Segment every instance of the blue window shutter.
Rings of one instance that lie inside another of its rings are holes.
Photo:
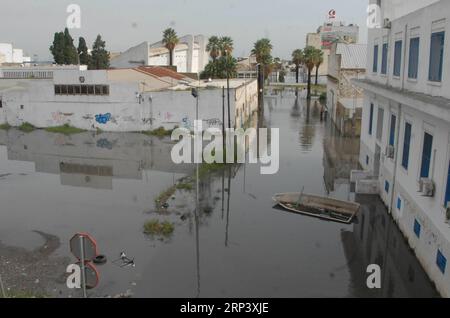
[[[445,274],[446,268],[447,259],[446,258],[440,250],[438,250],[437,254],[436,263],[440,271],[444,274]]]
[[[381,74],[387,74],[387,65],[388,49],[388,45],[389,44],[385,43],[382,48],[382,59]]]
[[[431,162],[432,150],[433,140],[433,136],[425,132],[424,139],[422,157],[422,161],[420,177],[423,178],[427,178],[429,177],[429,173]]]
[[[442,82],[443,68],[444,49],[445,39],[445,32],[438,32],[432,34],[431,39],[430,52],[429,75],[429,80],[436,82]]]
[[[373,131],[373,123],[374,109],[374,105],[372,104],[370,104],[370,110],[369,127],[369,135],[372,135]]]
[[[446,207],[450,207],[450,206],[446,205],[450,202],[450,161],[449,163],[449,167],[448,171],[447,184],[446,190],[445,201],[444,203]]]
[[[397,209],[400,211],[402,207],[402,201],[400,197],[398,197],[397,202]]]
[[[421,227],[420,223],[416,220],[414,221],[414,225],[413,229],[415,234],[419,239],[420,237],[421,231]]]
[[[389,193],[390,187],[390,185],[388,181],[386,179],[385,184],[385,192],[388,193]]]
[[[374,53],[373,68],[373,72],[376,73],[378,72],[378,61],[379,47],[380,46],[376,45],[374,47]]]
[[[395,141],[396,123],[396,117],[395,115],[391,115],[391,123],[390,132],[389,145],[393,146],[395,145]]]
[[[411,124],[407,123],[405,125],[404,144],[403,149],[402,166],[406,169],[408,169],[409,163],[410,144],[411,140],[411,132],[412,128]]]
[[[420,38],[414,38],[410,40],[409,65],[408,72],[408,77],[412,79],[417,79],[418,77],[419,54],[420,46]]]
[[[401,67],[402,49],[402,42],[401,40],[395,42],[394,59],[394,71],[393,75],[396,76],[400,76],[401,71]]]

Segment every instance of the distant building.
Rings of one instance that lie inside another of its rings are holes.
[[[22,49],[14,48],[12,44],[8,43],[0,43],[0,65],[3,64],[19,64],[28,63],[32,60],[31,59],[30,57],[24,56],[23,50]]]
[[[170,60],[169,52],[164,46],[162,41],[154,43],[144,42],[120,54],[113,53],[110,63],[111,67],[116,68],[132,68],[140,66],[169,66]],[[174,51],[173,62],[179,73],[199,73],[203,71],[209,60],[209,55],[206,50],[207,42],[207,38],[202,35],[187,35],[180,38],[180,40]]]
[[[319,76],[319,80],[322,79],[322,83],[326,78],[328,74],[328,60],[330,51],[327,49],[322,48],[322,41],[320,33],[308,33],[306,39],[306,46],[311,46],[319,50],[322,50],[323,54],[323,63],[320,65],[318,74]],[[312,73],[313,77],[315,77],[315,72]],[[306,74],[306,72],[303,73]]]
[[[360,136],[361,127],[361,119],[363,100],[363,90],[354,85],[351,80],[355,78],[364,78],[366,70],[366,63],[367,45],[363,44],[353,44],[335,43],[331,48],[329,57],[328,70],[327,93],[327,108],[331,118],[340,133],[345,136]]]
[[[306,46],[310,46],[322,50],[324,59],[324,61],[319,68],[319,80],[325,78],[328,74],[328,56],[334,43],[358,43],[359,37],[359,27],[354,24],[347,25],[343,22],[334,20],[334,18],[326,22],[318,28],[316,33],[308,33],[306,37]]]
[[[360,162],[369,178],[356,181],[357,192],[372,191],[379,194],[411,246],[420,262],[443,297],[450,297],[450,109],[450,1],[371,0],[371,5],[380,5],[379,27],[369,29],[366,79],[353,82],[365,90],[362,119]]]
[[[251,57],[246,58],[238,59],[237,68],[237,77],[240,78],[257,78],[257,64],[256,57],[253,55],[249,56]]]

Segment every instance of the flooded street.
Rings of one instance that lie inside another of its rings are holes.
[[[76,232],[87,232],[97,240],[99,251],[108,257],[107,265],[98,266],[100,284],[88,293],[92,297],[113,296],[126,293],[135,297],[437,297],[436,291],[382,204],[376,197],[356,196],[350,193],[349,172],[358,168],[359,140],[338,137],[329,121],[320,119],[321,104],[313,101],[309,107],[304,100],[296,100],[292,92],[266,96],[263,127],[280,128],[280,169],[276,175],[261,175],[259,164],[242,165],[212,174],[202,180],[200,191],[200,210],[197,216],[191,208],[196,189],[178,190],[173,200],[169,199],[167,212],[156,211],[154,199],[181,178],[193,174],[195,166],[173,164],[170,158],[172,141],[140,134],[88,133],[66,136],[38,130],[27,134],[13,129],[0,132],[0,270],[5,286],[14,292],[20,286],[53,297],[81,297],[80,291],[69,291],[65,285],[65,267],[75,261],[69,250],[69,240]],[[353,225],[337,224],[286,212],[274,207],[273,194],[285,192],[300,192],[304,188],[305,193],[323,195],[362,203],[362,211]],[[149,237],[143,233],[143,224],[152,219],[173,222],[175,232],[168,238]],[[369,291],[366,284],[368,264],[379,264],[382,270],[382,289]],[[122,266],[116,261],[124,250],[137,266]]]

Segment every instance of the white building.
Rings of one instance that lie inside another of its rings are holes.
[[[183,73],[199,73],[203,71],[209,60],[209,55],[206,49],[208,39],[202,35],[187,35],[179,38],[179,43],[176,47],[173,54],[173,64],[177,67],[177,71]],[[151,44],[148,42],[144,42],[112,58],[110,62],[111,67],[116,68],[125,68],[136,67],[141,65],[164,66],[169,66],[170,62],[170,57],[169,52],[161,42]]]
[[[372,0],[372,4],[381,4],[380,28],[369,29],[368,44],[368,68],[365,80],[354,80],[356,84],[365,89],[362,124],[360,162],[366,171],[377,178],[378,192],[413,249],[422,265],[443,296],[450,297],[450,221],[450,37],[450,1],[416,1],[406,0],[378,1]],[[356,186],[362,188],[363,182]]]
[[[66,124],[86,130],[119,131],[126,132],[147,131],[159,128],[172,129],[177,126],[192,129],[196,116],[196,100],[191,95],[191,88],[201,86],[199,102],[199,114],[204,123],[204,128],[222,126],[222,87],[227,86],[225,81],[215,81],[206,83],[195,81],[181,74],[162,67],[140,67],[132,69],[118,69],[90,71],[67,66],[66,69],[33,67],[25,68],[1,68],[0,73],[0,124],[7,123],[12,126],[19,126],[27,122],[38,128],[54,127]],[[233,126],[241,127],[258,108],[256,80],[233,79],[230,84],[230,96],[231,122]]]
[[[328,60],[327,103],[327,108],[331,118],[337,128],[343,136],[360,136],[361,115],[363,102],[363,94],[362,90],[354,85],[351,80],[357,78],[364,78],[366,70],[366,66],[367,44],[357,44],[335,43],[331,48]]]
[[[24,56],[23,50],[22,49],[14,48],[12,44],[8,43],[0,43],[0,65],[5,63],[12,64],[21,64],[32,61],[30,57]]]

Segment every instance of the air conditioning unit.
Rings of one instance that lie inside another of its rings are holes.
[[[419,191],[423,196],[428,197],[434,197],[435,190],[435,186],[434,181],[428,178],[421,178],[419,182]]]
[[[387,29],[391,29],[391,22],[387,17],[385,20],[384,18],[383,24],[383,28]]]
[[[386,154],[387,158],[393,159],[395,155],[395,150],[394,146],[389,145],[389,146],[386,147]]]

